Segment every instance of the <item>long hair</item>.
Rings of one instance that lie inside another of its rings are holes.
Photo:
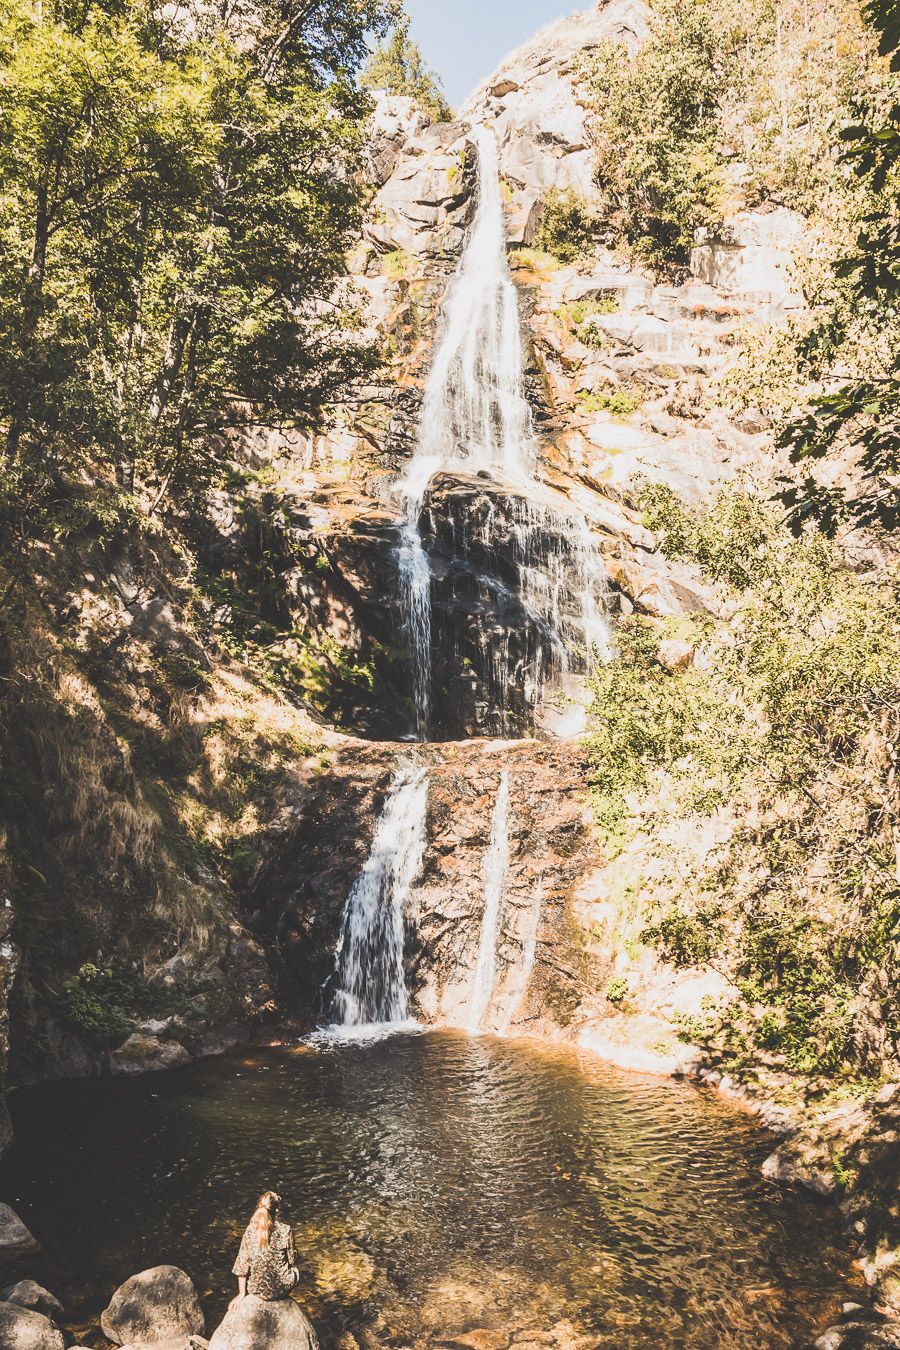
[[[260,1249],[268,1248],[270,1235],[280,1203],[280,1196],[271,1190],[263,1193],[260,1197],[250,1223]]]

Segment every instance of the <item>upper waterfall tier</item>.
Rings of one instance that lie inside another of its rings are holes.
[[[508,268],[505,225],[495,138],[488,128],[476,125],[471,132],[478,153],[478,203],[471,234],[446,299],[444,325],[424,394],[418,446],[400,486],[412,503],[420,503],[435,472],[457,468],[469,473],[483,472],[520,484],[528,479],[535,457],[531,416],[524,389],[522,340],[517,295]]]
[[[589,671],[592,661],[607,648],[609,633],[605,618],[606,574],[584,518],[563,500],[552,506],[537,479],[538,449],[525,390],[525,361],[517,293],[509,272],[505,221],[494,134],[486,126],[471,130],[478,157],[478,202],[471,233],[445,300],[443,322],[425,392],[415,453],[397,485],[406,509],[398,561],[405,634],[410,654],[416,737],[422,741],[434,734],[435,722],[453,723],[436,709],[433,644],[436,637],[453,651],[453,665],[461,672],[474,658],[488,702],[483,720],[501,735],[528,728],[526,709],[535,712],[551,688]],[[449,477],[484,480],[496,502],[479,516],[443,512],[434,484]],[[477,532],[477,546],[490,557],[490,566],[473,574],[469,564]],[[441,553],[443,581],[451,580],[451,606],[432,567],[431,550]],[[441,675],[443,701],[457,702]],[[446,614],[458,614],[459,622],[447,632]],[[442,609],[439,626],[433,619],[435,604]]]

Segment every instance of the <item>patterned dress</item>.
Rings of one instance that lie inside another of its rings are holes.
[[[300,1277],[296,1262],[296,1254],[292,1230],[287,1223],[275,1222],[270,1230],[268,1247],[260,1248],[252,1225],[248,1227],[243,1236],[238,1256],[233,1269],[234,1275],[247,1278],[247,1291],[262,1300],[271,1301],[286,1297],[296,1286]]]

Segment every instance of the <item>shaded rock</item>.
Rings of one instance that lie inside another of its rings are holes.
[[[181,1044],[173,1040],[161,1040],[144,1032],[135,1032],[119,1047],[110,1054],[110,1068],[114,1075],[134,1075],[165,1070],[191,1064],[191,1055]]]
[[[8,1205],[0,1203],[0,1260],[9,1260],[33,1254],[39,1250],[39,1244],[15,1212]]]
[[[49,1318],[57,1318],[63,1311],[63,1306],[53,1294],[33,1280],[25,1279],[7,1287],[0,1292],[0,1298],[6,1301],[42,1314]]]
[[[312,1325],[297,1304],[290,1299],[267,1302],[249,1294],[235,1309],[228,1312],[209,1343],[209,1350],[317,1350],[318,1344]]]
[[[146,1270],[132,1277],[119,1287],[101,1317],[101,1328],[108,1338],[120,1345],[133,1342],[155,1344],[204,1332],[205,1319],[194,1284],[186,1273],[175,1267],[163,1265]]]
[[[39,1313],[12,1303],[0,1302],[0,1345],[5,1350],[64,1350],[65,1341],[62,1334],[48,1318]]]
[[[900,1324],[880,1324],[873,1322],[853,1322],[831,1327],[815,1341],[815,1350],[898,1350],[900,1346]]]

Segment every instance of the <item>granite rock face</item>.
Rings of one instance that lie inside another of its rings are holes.
[[[63,1335],[48,1318],[39,1313],[8,1302],[0,1302],[0,1345],[5,1350],[64,1350],[65,1343]]]
[[[118,1345],[133,1343],[149,1345],[203,1333],[205,1320],[196,1290],[189,1276],[180,1269],[170,1266],[158,1266],[139,1273],[125,1281],[114,1294],[101,1318],[101,1326],[106,1336]]]
[[[318,1350],[318,1342],[311,1324],[297,1304],[290,1299],[283,1299],[267,1302],[248,1294],[235,1309],[230,1310],[210,1340],[210,1350]]]

